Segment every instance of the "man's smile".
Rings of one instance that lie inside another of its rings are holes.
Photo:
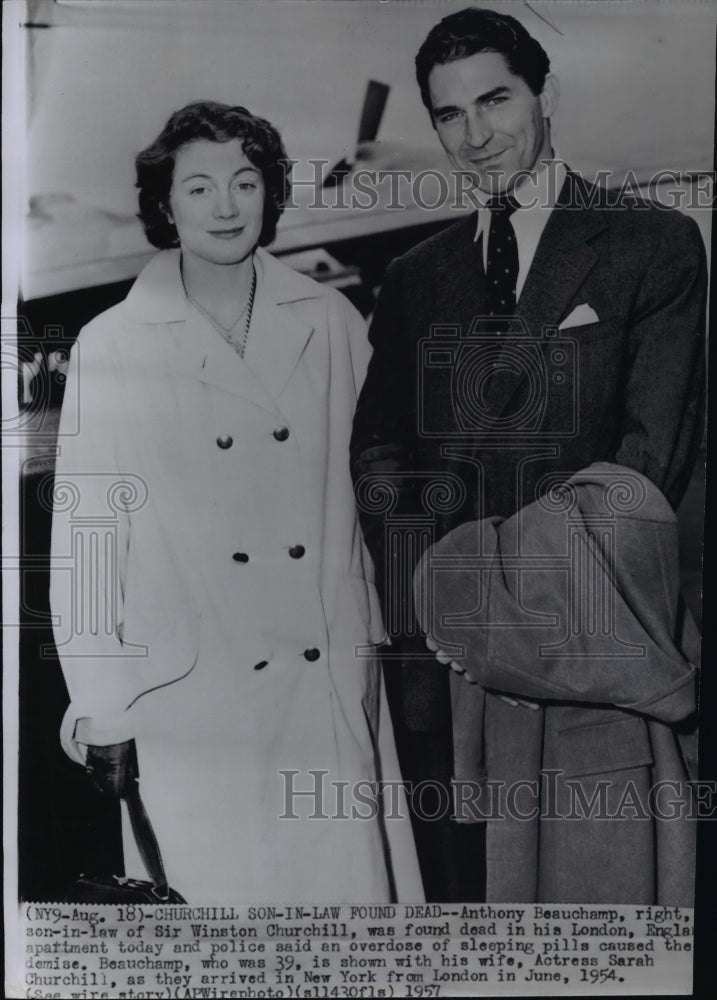
[[[499,158],[505,153],[506,149],[503,149],[491,154],[479,156],[467,155],[466,158],[469,162],[477,166],[480,166],[493,161]]]

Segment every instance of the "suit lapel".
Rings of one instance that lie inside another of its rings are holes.
[[[466,344],[471,355],[470,342],[466,340],[476,318],[485,313],[485,276],[482,259],[482,240],[475,241],[476,217],[474,213],[454,227],[453,239],[447,242],[435,259],[433,296],[435,305],[430,314],[431,326],[428,330],[428,315],[422,327],[424,334],[439,346],[441,333],[449,339],[443,342],[454,348],[450,394],[432,402],[441,410],[440,422],[447,428],[464,428],[461,388],[455,379],[460,370],[460,360],[465,356]],[[420,371],[421,384],[426,384],[427,371]]]
[[[576,206],[571,195],[574,183],[585,190],[585,200],[589,199],[588,188],[581,179],[569,174],[543,233],[517,306],[517,312],[525,321],[532,337],[540,337],[545,327],[559,325],[573,297],[598,259],[598,255],[587,242],[606,227],[600,213],[588,208]]]
[[[476,215],[472,214],[457,225],[455,237],[436,260],[434,298],[437,304],[436,316],[439,322],[448,325],[459,325],[463,333],[467,333],[475,317],[483,315],[485,308],[485,277],[482,260],[481,241],[475,242]]]
[[[590,203],[590,189],[578,175],[569,174],[542,235],[517,305],[517,314],[524,321],[528,338],[539,343],[541,351],[551,342],[545,338],[545,329],[558,327],[574,297],[599,258],[588,242],[597,233],[604,229],[606,224],[599,213],[584,206]],[[485,409],[491,418],[496,419],[506,412],[515,396],[524,385],[530,373],[524,369],[520,375],[510,370],[509,359],[510,346],[504,344],[496,360],[497,368],[488,385],[485,396]],[[580,195],[578,203],[573,199],[576,189]]]

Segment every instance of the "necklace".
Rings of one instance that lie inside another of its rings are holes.
[[[190,293],[185,289],[188,300],[204,315],[224,338],[228,342],[234,347],[243,359],[251,321],[257,280],[256,269],[253,268],[252,282],[249,296],[236,319],[229,327],[225,326]],[[242,318],[246,313],[246,320],[241,341],[237,343],[233,335]]]

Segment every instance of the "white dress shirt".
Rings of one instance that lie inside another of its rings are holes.
[[[539,168],[523,178],[511,193],[520,206],[509,218],[515,233],[518,251],[519,269],[516,290],[516,301],[518,300],[534,258],[540,238],[544,230],[566,177],[567,168],[562,160],[555,156],[551,159],[541,161]],[[472,193],[480,204],[475,239],[483,235],[483,266],[487,269],[488,243],[491,215],[487,206],[490,196],[477,190]]]

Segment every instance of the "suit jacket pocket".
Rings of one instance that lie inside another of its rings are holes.
[[[622,328],[618,321],[610,319],[592,323],[559,329],[559,338],[570,339],[575,339],[579,344],[588,343],[605,339],[615,336],[621,332]]]
[[[625,715],[602,722],[559,730],[558,737],[560,760],[565,777],[574,777],[612,772],[653,765],[653,755],[645,721],[639,716]]]

